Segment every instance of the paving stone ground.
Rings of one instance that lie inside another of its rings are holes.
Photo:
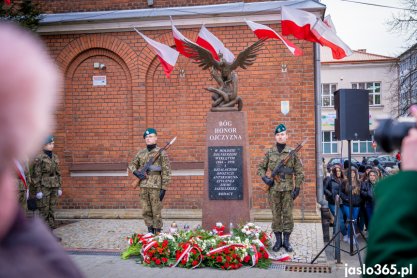
[[[135,232],[143,233],[147,231],[142,219],[134,220],[102,219],[81,219],[68,221],[62,225],[53,232],[62,239],[62,244],[65,248],[72,249],[81,249],[116,250],[120,251],[125,249],[127,245],[126,237]],[[291,243],[295,251],[290,253],[293,262],[307,263],[311,261],[315,256],[324,246],[322,233],[321,224],[317,223],[295,223],[294,231],[291,235]],[[188,221],[175,220],[179,228],[183,228],[186,223],[192,228],[201,225],[201,221]],[[269,233],[271,232],[270,222],[254,222]],[[317,261],[317,263],[326,263],[326,257],[324,252]],[[165,222],[165,227],[164,231],[167,232],[169,227],[173,220],[166,219]],[[277,255],[285,254],[285,250],[281,248]]]

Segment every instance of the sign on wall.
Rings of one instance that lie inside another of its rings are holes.
[[[106,76],[93,76],[93,86],[105,86],[107,85]]]

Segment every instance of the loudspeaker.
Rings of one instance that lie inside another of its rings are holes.
[[[369,94],[368,90],[356,89],[340,89],[334,92],[334,100],[336,112],[335,127],[336,140],[369,140],[370,136],[369,125]]]

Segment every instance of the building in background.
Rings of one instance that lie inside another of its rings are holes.
[[[352,156],[361,162],[363,156],[369,156],[381,153],[373,138],[373,132],[376,127],[376,119],[380,117],[390,116],[394,116],[392,102],[395,97],[398,75],[397,64],[398,60],[397,58],[368,53],[364,50],[357,50],[350,56],[337,61],[332,58],[331,53],[328,49],[321,48],[321,79],[322,95],[321,99],[322,113],[322,142],[323,156],[327,161],[333,157],[347,157],[348,153],[348,142],[345,140],[339,141],[335,140],[335,130],[334,121],[336,116],[336,112],[334,108],[334,97],[333,92],[339,89],[364,89],[369,90],[369,125],[371,136],[366,141],[351,141]],[[349,107],[349,109],[355,110],[355,107]]]
[[[140,209],[138,191],[130,187],[133,177],[128,177],[127,164],[144,145],[143,132],[148,127],[157,128],[160,146],[178,135],[175,145],[169,150],[173,177],[164,200],[166,209],[201,211],[202,195],[204,191],[204,166],[206,154],[206,118],[211,106],[211,96],[204,88],[216,85],[207,71],[203,71],[187,57],[180,56],[170,78],[166,78],[158,59],[145,42],[132,28],[135,27],[152,39],[174,47],[170,17],[172,16],[176,26],[187,38],[195,41],[202,23],[213,33],[236,55],[258,39],[245,23],[245,19],[266,24],[281,34],[280,12],[282,5],[290,5],[322,16],[326,6],[315,1],[250,1],[240,2],[228,0],[173,1],[89,1],[37,0],[45,14],[38,30],[64,74],[65,84],[63,102],[57,114],[56,150],[61,158],[64,194],[60,203],[60,208],[91,216],[95,209],[114,210],[110,214],[125,217],[131,209]],[[253,187],[252,202],[254,212],[268,208],[267,194],[263,192],[261,179],[256,175],[256,167],[262,159],[266,150],[274,144],[274,127],[280,123],[285,123],[290,133],[289,145],[294,146],[308,137],[307,144],[300,153],[304,164],[306,180],[302,195],[296,202],[296,209],[316,214],[316,209],[315,88],[315,65],[313,43],[296,39],[291,36],[291,40],[304,52],[303,56],[294,57],[280,41],[268,40],[253,66],[245,70],[239,69],[239,93],[244,103],[243,110],[248,117],[249,155],[251,169],[249,185]],[[281,102],[289,103],[289,112],[284,115],[281,111]]]

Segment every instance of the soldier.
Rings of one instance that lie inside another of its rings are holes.
[[[49,136],[45,142],[43,149],[43,151],[36,156],[33,163],[33,174],[32,179],[33,185],[36,191],[37,204],[40,214],[52,230],[56,228],[54,213],[58,199],[62,194],[62,188],[61,175],[59,167],[59,160],[56,154],[53,153],[54,143],[54,136]]]
[[[136,172],[139,170],[151,159],[155,156],[160,149],[156,144],[157,142],[157,131],[153,128],[147,128],[143,135],[146,144],[146,148],[140,150],[132,161],[129,166],[129,170],[139,178],[137,185],[139,185],[144,222],[148,228],[148,232],[156,234],[161,232],[163,226],[161,213],[162,207],[162,202],[170,180],[171,172],[169,158],[164,150],[159,157],[150,168],[146,175]]]
[[[275,130],[275,135],[276,145],[268,150],[263,160],[258,167],[258,175],[262,177],[263,182],[270,187],[268,195],[273,217],[272,224],[272,229],[276,237],[276,242],[272,250],[276,252],[283,246],[287,252],[292,252],[293,248],[290,244],[289,239],[294,225],[292,212],[293,206],[293,201],[299,194],[300,190],[300,186],[304,180],[303,166],[296,153],[284,167],[287,173],[282,175],[277,175],[273,180],[266,175],[268,169],[272,172],[279,163],[290,153],[291,149],[286,144],[288,136],[286,130],[285,124],[279,124]],[[295,176],[295,188],[293,185],[293,176]],[[282,233],[285,239],[282,242]]]

